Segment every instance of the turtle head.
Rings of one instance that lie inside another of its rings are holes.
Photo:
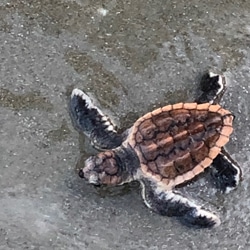
[[[106,151],[108,152],[102,152],[95,156],[92,156],[88,158],[85,162],[85,164],[84,168],[80,169],[79,174],[80,178],[84,178],[90,183],[95,185],[108,184],[106,185],[118,184],[122,181],[122,177],[118,174],[122,171],[119,171],[119,167],[115,156],[115,152],[111,151]]]

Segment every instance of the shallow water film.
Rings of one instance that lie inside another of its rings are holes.
[[[1,0],[0,5],[0,57],[1,61],[0,74],[0,169],[0,249],[68,250],[83,249],[91,250],[102,249],[136,250],[145,249],[153,250],[174,249],[250,249],[250,127],[249,123],[250,101],[250,1],[239,0],[207,1],[203,0],[177,1],[136,1],[42,0]],[[89,93],[102,109],[113,118],[121,131],[132,125],[137,118],[157,107],[182,101],[192,101],[196,97],[198,83],[202,73],[208,69],[218,73],[224,73],[228,81],[227,90],[222,100],[222,105],[233,112],[236,118],[234,124],[235,131],[226,148],[242,167],[244,179],[238,188],[229,195],[221,194],[212,183],[209,171],[182,189],[184,193],[220,216],[222,223],[218,228],[210,230],[199,230],[185,227],[174,218],[162,217],[150,211],[143,203],[138,184],[134,183],[116,188],[95,188],[78,177],[76,170],[88,156],[96,153],[87,139],[73,129],[68,112],[68,99],[73,88],[77,87]]]

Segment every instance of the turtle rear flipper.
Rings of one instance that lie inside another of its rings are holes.
[[[167,191],[163,189],[155,183],[143,178],[140,182],[142,186],[142,196],[145,203],[148,207],[157,213],[164,216],[177,216],[183,224],[185,224],[189,226],[193,226],[199,228],[204,228],[215,227],[220,225],[220,220],[217,216],[212,213],[202,209],[194,203],[188,199],[183,196],[183,195],[172,190]]]
[[[221,152],[213,161],[212,166],[216,169],[216,173],[214,175],[216,182],[217,187],[223,191],[223,192],[228,193],[232,190],[236,188],[240,181],[242,177],[242,172],[240,167],[229,155],[223,147]],[[220,100],[225,92],[226,86],[226,81],[225,76],[212,73],[213,72],[209,72],[204,74],[202,78],[200,83],[200,87],[203,92],[195,101],[199,104],[209,102],[212,104],[217,104]]]
[[[220,101],[226,89],[226,81],[225,76],[217,74],[215,74],[211,72],[206,72],[202,77],[200,83],[200,88],[203,93],[194,101],[200,104],[209,102],[211,104],[218,104]]]
[[[74,89],[72,92],[70,101],[69,106],[71,119],[75,128],[89,137],[94,147],[101,150],[108,149],[112,149],[117,147],[121,145],[123,139],[121,135],[117,134],[113,124],[110,119],[99,110],[92,102],[88,95],[87,95],[82,91],[78,89]]]
[[[215,168],[216,172],[212,174],[216,181],[216,186],[221,190],[226,193],[228,193],[232,190],[236,188],[242,178],[242,172],[240,167],[230,156],[225,150],[224,147],[221,152],[213,161],[212,166]]]

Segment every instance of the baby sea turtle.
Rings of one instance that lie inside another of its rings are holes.
[[[226,152],[223,147],[228,141],[233,130],[232,125],[234,118],[231,112],[221,107],[218,103],[224,93],[226,81],[224,76],[211,73],[206,73],[202,78],[201,85],[202,94],[192,103],[179,103],[159,108],[146,114],[137,120],[134,125],[122,134],[117,133],[111,120],[98,109],[86,94],[77,88],[73,90],[70,102],[70,114],[75,128],[82,132],[90,138],[92,144],[102,152],[87,159],[84,167],[79,172],[80,177],[85,178],[90,183],[97,185],[103,184],[110,185],[119,185],[136,180],[141,183],[143,200],[148,207],[159,214],[169,216],[177,216],[185,223],[200,227],[211,227],[220,225],[220,219],[214,214],[205,210],[175,190],[175,187],[188,181],[204,171],[207,167],[212,166],[216,171],[215,175],[222,190],[228,192],[237,186],[241,178],[241,169],[237,164]]]

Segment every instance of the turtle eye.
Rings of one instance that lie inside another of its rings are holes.
[[[84,173],[82,169],[80,169],[78,173],[78,174],[80,178],[84,178]]]

